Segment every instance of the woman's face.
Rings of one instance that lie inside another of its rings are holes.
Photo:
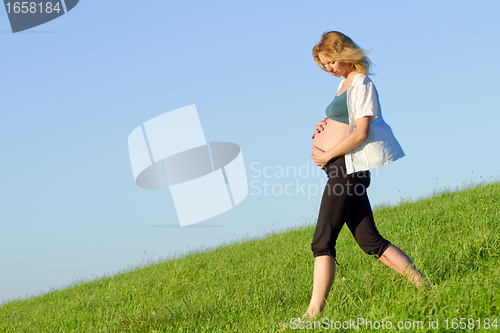
[[[327,56],[320,53],[318,57],[325,68],[325,69],[333,75],[337,77],[341,77],[342,76],[347,78],[347,76],[352,70],[350,64],[339,62],[338,62]]]

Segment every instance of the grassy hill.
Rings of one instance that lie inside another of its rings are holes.
[[[277,327],[277,323],[290,323],[290,319],[301,316],[307,307],[311,293],[314,260],[310,248],[314,227],[307,227],[216,249],[205,253],[194,253],[181,258],[156,264],[129,272],[49,293],[40,297],[7,303],[0,307],[0,332],[266,332],[293,331],[289,328]],[[387,328],[390,322],[394,331],[419,332],[459,331],[464,324],[472,331],[497,331],[500,327],[498,307],[500,303],[500,182],[468,188],[457,192],[444,192],[416,202],[403,202],[397,206],[379,208],[374,213],[379,232],[407,253],[434,286],[431,290],[416,289],[405,279],[361,251],[346,228],[341,232],[337,247],[339,266],[329,301],[319,319],[324,326],[352,325],[342,331],[354,331],[351,321],[365,320],[365,324],[358,327],[358,331],[369,331],[368,319],[375,331],[377,323]]]

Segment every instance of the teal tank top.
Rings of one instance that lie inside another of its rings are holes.
[[[337,121],[342,123],[349,124],[348,112],[347,105],[347,90],[339,96],[335,96],[334,100],[330,104],[326,109],[327,118]]]

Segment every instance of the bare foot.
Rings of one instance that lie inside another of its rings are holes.
[[[303,319],[316,319],[319,315],[322,309],[321,307],[319,310],[314,308],[308,308],[308,310],[302,316]]]
[[[418,270],[417,271],[419,272],[420,276],[418,280],[414,282],[415,287],[419,289],[424,287],[428,290],[429,290],[433,287],[432,286],[430,283],[422,273]]]

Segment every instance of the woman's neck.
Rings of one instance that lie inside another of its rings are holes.
[[[359,73],[356,69],[352,69],[352,70],[347,73],[346,73],[343,75],[345,80],[351,80]]]

